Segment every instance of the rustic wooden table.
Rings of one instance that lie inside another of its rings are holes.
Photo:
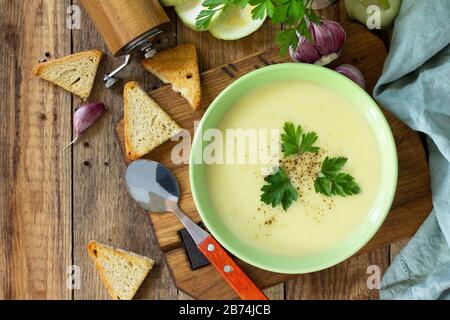
[[[89,130],[72,150],[62,150],[72,138],[72,112],[81,102],[69,94],[43,81],[38,81],[31,76],[31,68],[47,50],[53,58],[83,50],[96,48],[108,52],[87,16],[82,12],[81,30],[71,30],[66,27],[67,10],[70,5],[79,5],[78,0],[46,0],[16,1],[0,0],[0,30],[2,30],[0,52],[1,113],[0,130],[1,143],[0,210],[0,299],[107,299],[108,295],[86,253],[85,247],[89,240],[94,239],[149,256],[157,260],[157,265],[137,295],[138,299],[183,299],[190,298],[175,288],[151,231],[148,218],[127,195],[123,178],[125,166],[119,145],[114,134],[115,125],[122,115],[121,84],[111,91],[105,89],[101,81],[97,82],[90,100],[101,100],[109,107],[109,111],[96,126]],[[378,265],[383,272],[405,242],[400,242],[356,257],[327,270],[307,275],[266,290],[271,299],[378,299],[378,291],[366,287],[368,265]],[[195,43],[198,47],[201,69],[205,70],[274,46],[274,38],[277,28],[267,23],[257,32],[242,40],[234,42],[217,41],[207,33],[199,33],[186,29],[169,8],[172,21],[168,46],[180,43]],[[161,84],[136,64],[121,76],[128,80],[137,80],[149,90]],[[68,269],[72,264],[80,267],[81,289],[72,290],[67,289]],[[336,6],[322,11],[323,16],[340,20],[346,20],[345,11],[342,2]],[[100,75],[113,68],[113,59],[106,59],[101,67]]]

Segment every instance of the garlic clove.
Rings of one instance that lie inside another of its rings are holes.
[[[364,76],[360,70],[356,67],[347,63],[336,68],[335,71],[342,74],[356,83],[361,87],[366,90],[366,82]]]
[[[99,101],[95,103],[91,103],[80,106],[74,113],[73,123],[75,131],[78,135],[82,133],[87,129],[93,125],[100,117],[106,109],[105,105]]]
[[[321,26],[313,23],[310,24],[310,29],[315,47],[321,56],[328,55],[334,52],[334,44],[332,43],[333,39],[333,36],[330,32],[326,27],[326,21],[324,21]]]
[[[306,40],[308,39],[305,38],[301,39],[299,45],[295,51],[291,52],[291,56],[295,61],[309,63],[309,64],[313,64],[320,60],[321,56],[314,45],[308,41]]]
[[[339,54],[340,54],[346,40],[346,33],[345,31],[340,24],[334,21],[328,21],[330,20],[323,22],[326,24],[326,28],[327,28],[331,35],[331,42],[332,52]]]
[[[86,130],[94,124],[102,115],[105,112],[106,108],[104,104],[100,102],[92,103],[85,104],[76,109],[73,118],[73,123],[75,134],[75,139],[68,145],[64,148],[66,149],[70,146],[78,141],[80,135]]]

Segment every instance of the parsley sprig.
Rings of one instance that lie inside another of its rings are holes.
[[[290,207],[292,203],[298,199],[298,192],[293,186],[288,176],[285,171],[281,167],[275,174],[264,177],[267,184],[262,187],[261,191],[263,192],[261,196],[261,201],[273,207],[277,207],[280,203],[285,211]]]
[[[244,8],[248,5],[253,6],[252,17],[254,20],[263,19],[267,16],[271,19],[274,24],[283,24],[284,30],[279,32],[276,37],[276,42],[280,48],[280,53],[283,55],[287,53],[290,47],[296,48],[299,40],[299,35],[303,36],[312,41],[312,37],[307,22],[320,23],[321,19],[316,14],[311,7],[312,0],[205,0],[202,4],[205,9],[200,12],[196,19],[196,28],[199,30],[208,28],[214,15],[222,10],[226,10],[230,6],[235,5]]]
[[[281,136],[282,144],[282,151],[285,157],[296,154],[308,152],[316,153],[321,149],[313,144],[318,140],[317,133],[313,132],[304,133],[302,128],[299,124],[296,128],[292,122],[286,122],[284,126],[284,132]]]
[[[203,8],[204,7],[208,9],[201,10],[196,19],[196,29],[198,30],[207,29],[209,26],[214,15],[229,6],[233,4],[238,1],[232,0],[205,0],[202,4]]]
[[[353,177],[349,174],[340,172],[345,164],[346,164],[348,159],[343,157],[339,157],[333,158],[326,157],[322,164],[320,173],[315,182],[315,191],[324,195],[330,197],[334,195],[338,195],[344,197],[354,195],[360,193],[360,188]]]

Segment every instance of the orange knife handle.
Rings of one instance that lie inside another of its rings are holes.
[[[222,247],[210,234],[198,247],[199,249],[239,295],[241,299],[246,300],[269,300],[265,295],[242,270]]]

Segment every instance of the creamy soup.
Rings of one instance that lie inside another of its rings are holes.
[[[235,237],[258,249],[271,253],[292,256],[301,256],[329,249],[346,238],[359,226],[369,213],[378,192],[380,175],[380,151],[375,137],[362,113],[353,105],[338,93],[312,83],[300,81],[283,81],[256,90],[246,95],[227,111],[217,127],[222,132],[229,128],[258,129],[282,129],[286,121],[301,125],[305,131],[314,131],[319,136],[316,145],[322,149],[317,155],[307,154],[290,157],[283,162],[286,167],[291,168],[289,175],[293,184],[299,191],[299,199],[285,211],[279,206],[275,208],[260,201],[261,189],[265,182],[261,171],[263,164],[216,164],[208,165],[206,171],[208,189],[217,214],[226,228],[230,230]],[[340,156],[347,157],[348,161],[343,170],[354,177],[361,189],[359,194],[343,198],[338,196],[327,197],[314,191],[315,176],[320,170],[320,163],[327,156],[333,157]]]

